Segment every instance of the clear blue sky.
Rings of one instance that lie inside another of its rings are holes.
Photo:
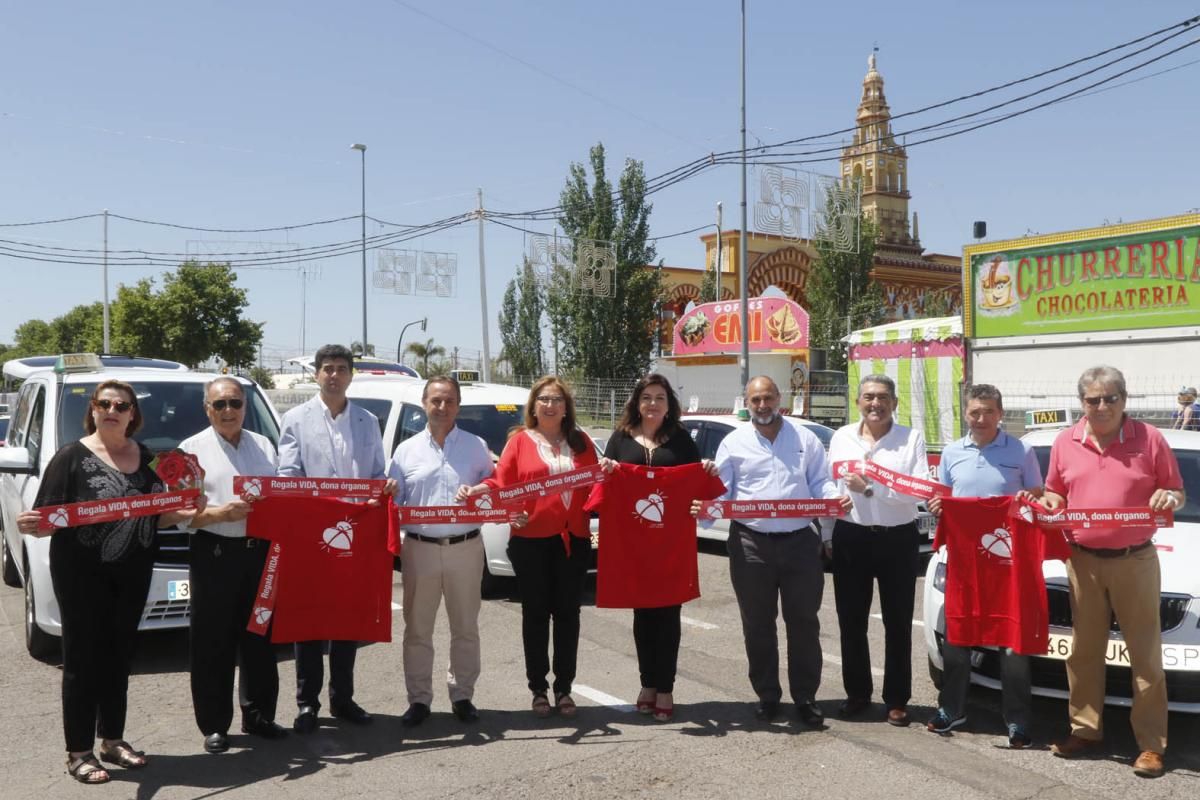
[[[181,3],[142,0],[106,4],[78,1],[11,4],[0,29],[0,224],[101,212],[216,229],[291,225],[360,213],[360,163],[350,143],[366,143],[368,215],[415,225],[470,210],[481,186],[488,209],[518,211],[556,205],[570,161],[584,161],[591,144],[604,142],[613,178],[626,157],[642,159],[650,176],[738,142],[738,1],[734,0],[583,1],[270,0]],[[752,146],[851,126],[873,44],[894,114],[1005,82],[1200,14],[1197,2],[1098,0],[980,3],[944,0],[841,3],[749,0],[748,117]],[[1179,68],[909,152],[911,208],[919,212],[921,241],[931,252],[960,253],[974,219],[986,219],[993,239],[1181,213],[1200,204],[1194,167],[1199,47],[1194,46],[1139,73]],[[455,300],[369,294],[369,338],[386,354],[406,322],[430,314],[428,337],[473,352],[481,346],[477,227],[474,223],[402,246],[458,253],[460,278]],[[0,255],[0,342],[30,316],[48,319],[101,295],[99,267],[26,262]],[[325,259],[308,287],[306,347],[360,338],[360,256],[354,253]],[[357,219],[335,225],[266,234],[207,234],[112,221],[110,248],[188,252],[190,240],[206,239],[208,250],[241,250],[224,242],[289,242],[310,246],[359,238]],[[712,222],[716,201],[724,201],[727,228],[738,225],[739,170],[729,165],[653,196],[652,233],[661,236]],[[299,352],[301,282],[295,271],[244,270],[238,282],[249,290],[251,318],[265,322],[265,352],[271,365]],[[493,355],[501,350],[495,320],[502,293],[522,255],[522,234],[487,225],[486,248]],[[0,229],[0,238],[63,247],[100,249],[101,222]],[[692,235],[659,242],[659,254],[671,265],[702,265],[702,245]],[[164,271],[121,266],[111,270],[112,286]]]

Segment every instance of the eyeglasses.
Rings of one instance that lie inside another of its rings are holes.
[[[133,407],[133,403],[121,400],[115,401],[106,398],[98,399],[93,401],[94,406],[104,411],[108,411],[113,408],[119,413],[124,413],[129,411]]]
[[[560,395],[541,395],[536,397],[537,402],[542,405],[559,405],[565,403],[565,397]]]
[[[243,408],[244,400],[235,398],[233,399],[220,399],[210,402],[209,405],[218,412],[223,411],[228,407],[236,411]]]
[[[1092,396],[1086,396],[1081,399],[1090,407],[1095,408],[1100,406],[1101,402],[1108,406],[1113,406],[1123,399],[1120,394],[1108,394],[1110,395]]]

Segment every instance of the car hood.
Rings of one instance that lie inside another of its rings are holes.
[[[1175,527],[1159,529],[1153,538],[1158,551],[1161,571],[1161,590],[1166,593],[1186,594],[1196,598],[1200,596],[1200,523],[1178,523]],[[1046,561],[1043,566],[1043,571],[1048,583],[1066,584],[1066,564],[1060,561]]]

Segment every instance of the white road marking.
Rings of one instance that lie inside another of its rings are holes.
[[[628,712],[633,712],[635,709],[634,705],[626,703],[621,699],[591,687],[578,683],[574,683],[572,689],[573,693],[580,695],[601,705],[609,707],[619,711]]]
[[[838,666],[841,666],[843,663],[841,659],[823,652],[822,654],[823,660]],[[874,675],[882,678],[885,674],[883,670],[872,666],[870,671]]]
[[[717,625],[681,615],[680,620],[683,623],[687,625],[705,630],[714,630],[719,629]]]
[[[919,619],[915,619],[911,621],[915,626],[925,627],[924,621]],[[882,620],[882,614],[871,614],[870,617],[877,619]]]

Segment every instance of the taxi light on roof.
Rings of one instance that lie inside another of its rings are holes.
[[[1069,426],[1072,421],[1070,409],[1065,408],[1055,409],[1033,409],[1025,412],[1025,429],[1060,428]]]
[[[65,373],[99,371],[104,367],[99,355],[93,353],[73,353],[71,354],[61,354],[56,361],[54,368],[55,373]]]
[[[480,379],[480,373],[476,370],[459,369],[451,371],[451,376],[455,378],[460,384],[466,384],[478,382]]]

